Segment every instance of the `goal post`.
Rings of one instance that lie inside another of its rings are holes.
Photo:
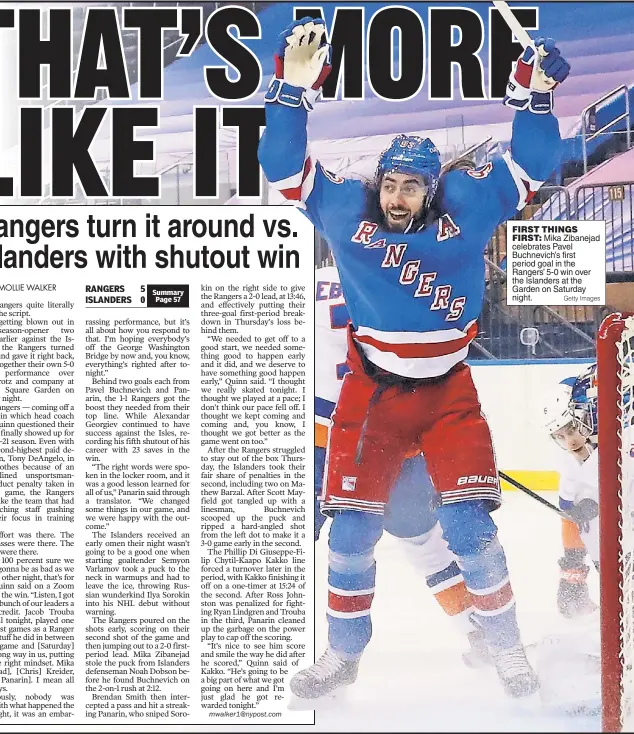
[[[634,446],[634,367],[634,314],[613,313],[605,318],[598,332],[597,349],[600,539],[601,654],[602,728],[604,732],[632,731],[632,706],[634,695],[634,674],[632,668],[634,657],[634,494],[633,450]]]

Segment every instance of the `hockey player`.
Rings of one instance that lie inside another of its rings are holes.
[[[572,519],[562,519],[562,537],[565,554],[558,560],[561,571],[557,595],[558,609],[563,616],[570,618],[594,612],[597,608],[589,596],[587,581],[589,567],[584,563],[587,552],[598,571],[599,567],[598,474],[596,379],[596,363],[580,375],[563,380],[549,398],[544,410],[546,430],[563,450],[560,457],[559,505]]]
[[[329,537],[329,648],[316,663],[293,677],[290,688],[299,697],[315,699],[355,680],[361,655],[370,637],[370,615],[375,573],[373,550],[383,531],[383,514],[389,493],[407,455],[422,450],[439,499],[438,520],[475,602],[474,617],[483,630],[504,691],[515,697],[532,694],[539,686],[521,642],[505,556],[490,512],[499,506],[501,497],[491,439],[465,359],[471,341],[475,338],[484,289],[484,247],[497,226],[523,208],[558,163],[561,145],[557,121],[552,114],[553,88],[567,77],[570,68],[551,39],[536,41],[544,56],[529,47],[518,61],[507,88],[505,104],[515,110],[511,149],[500,159],[475,171],[454,171],[440,178],[440,155],[431,140],[400,134],[380,157],[374,187],[335,176],[313,161],[307,150],[306,120],[328,71],[324,23],[306,17],[281,33],[275,75],[265,96],[266,128],[259,145],[259,160],[270,183],[301,208],[329,242],[336,259],[346,303],[350,312],[348,368],[330,431],[323,510],[333,516]]]
[[[482,631],[474,625],[471,616],[474,611],[473,599],[466,587],[455,556],[447,546],[434,512],[435,492],[429,477],[423,457],[419,454],[404,462],[402,471],[391,491],[385,511],[385,531],[401,539],[406,553],[417,570],[421,573],[439,605],[450,618],[461,635],[466,635],[470,648],[462,657],[469,667],[481,667],[490,663]],[[348,371],[345,363],[347,347],[346,329],[349,319],[336,266],[317,268],[315,275],[315,333],[316,355],[315,396],[315,538],[316,542],[326,518],[321,512],[319,498],[322,492],[327,436],[330,419],[339,395],[344,375]]]

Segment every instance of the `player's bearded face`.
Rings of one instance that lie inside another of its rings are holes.
[[[389,172],[384,175],[381,181],[379,196],[380,207],[383,213],[387,228],[392,231],[399,232],[404,232],[411,222],[422,209],[426,201],[428,188],[422,176],[405,173],[397,173]]]

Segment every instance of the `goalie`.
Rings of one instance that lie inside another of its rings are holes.
[[[571,618],[594,612],[597,608],[589,596],[587,581],[589,568],[584,562],[587,553],[599,571],[599,531],[596,364],[578,376],[565,379],[557,387],[544,409],[546,430],[564,452],[560,456],[559,506],[571,519],[562,519],[562,537],[565,553],[559,561],[561,571],[557,597],[558,609],[563,616]]]

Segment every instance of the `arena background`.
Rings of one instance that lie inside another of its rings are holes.
[[[558,450],[544,433],[539,421],[540,397],[555,381],[581,370],[595,358],[597,328],[605,316],[612,311],[634,309],[634,237],[632,230],[632,193],[634,162],[631,134],[631,114],[634,74],[634,3],[544,2],[529,4],[539,10],[539,29],[556,39],[573,66],[570,78],[556,90],[556,110],[565,144],[561,165],[520,218],[607,220],[607,304],[599,307],[506,306],[506,242],[504,226],[498,230],[487,248],[487,285],[479,335],[468,354],[484,409],[491,423],[500,467],[534,488],[556,488],[553,451]],[[371,179],[378,156],[395,133],[419,133],[430,136],[440,149],[444,162],[463,156],[480,165],[509,145],[511,113],[497,101],[428,100],[427,79],[421,93],[406,102],[390,102],[377,98],[366,82],[363,101],[322,101],[310,116],[309,133],[313,153],[334,173]],[[76,200],[64,204],[254,204],[235,198],[236,164],[236,130],[220,129],[220,196],[212,201],[192,198],[192,107],[222,103],[205,88],[203,67],[224,62],[203,43],[189,58],[176,59],[177,36],[165,33],[165,94],[160,106],[161,129],[138,132],[155,140],[156,158],[152,165],[140,167],[138,173],[161,173],[162,193],[161,200],[87,200],[78,189]],[[264,78],[259,93],[242,104],[260,105],[273,68],[272,56],[279,30],[292,20],[294,3],[174,2],[169,4],[203,8],[204,17],[226,5],[242,5],[257,13],[262,30],[261,39],[244,41],[260,59]],[[0,124],[3,171],[15,165],[18,156],[17,121],[10,115],[4,115]],[[107,128],[98,137],[91,150],[107,180],[110,143]],[[75,3],[73,13],[79,38],[84,12],[91,6],[147,6],[153,3]],[[130,78],[136,80],[137,45],[134,32],[123,39]],[[16,53],[11,34],[2,30],[1,63],[15,65]],[[5,109],[17,103],[10,73],[4,75],[0,95]],[[317,236],[315,243],[315,265],[330,262],[326,243]],[[354,2],[346,7],[364,7],[366,25],[383,4]],[[460,3],[481,14],[486,30],[490,3]],[[283,203],[278,194],[264,185],[261,204]],[[327,24],[331,24],[336,3],[305,4],[322,6]],[[442,3],[409,3],[426,20],[428,7]],[[14,203],[56,204],[47,194],[39,201],[16,199]],[[136,100],[113,102],[96,99],[93,104],[137,104]],[[398,38],[395,34],[394,75],[398,75]],[[486,79],[489,65],[488,53],[481,54]],[[536,345],[527,344],[530,335],[539,337]],[[39,101],[51,107],[61,103],[43,99]]]

